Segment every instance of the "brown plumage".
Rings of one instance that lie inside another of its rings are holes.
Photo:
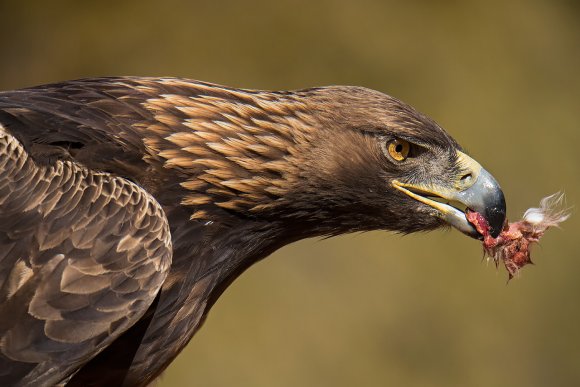
[[[174,78],[100,78],[68,82],[0,93],[0,385],[63,384],[74,385],[146,385],[159,375],[188,342],[221,292],[247,267],[282,246],[302,238],[379,229],[407,232],[435,229],[447,221],[467,234],[477,235],[460,212],[419,195],[454,197],[476,185],[481,167],[462,152],[457,143],[434,122],[403,103],[382,93],[359,87],[328,87],[289,92],[248,91]],[[504,222],[505,204],[493,186],[495,204],[478,208],[497,229]]]

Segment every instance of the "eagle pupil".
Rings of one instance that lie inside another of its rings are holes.
[[[401,144],[397,144],[399,145],[396,145],[395,149],[397,153],[401,153],[403,149],[403,146]]]

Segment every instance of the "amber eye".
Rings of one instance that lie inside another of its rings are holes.
[[[410,149],[410,145],[407,141],[399,139],[395,139],[387,143],[387,150],[389,154],[394,160],[399,161],[404,161],[408,157]]]

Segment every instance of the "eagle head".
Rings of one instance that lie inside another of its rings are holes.
[[[433,121],[403,102],[382,93],[361,87],[340,86],[322,87],[290,92],[269,92],[219,88],[208,85],[197,85],[204,90],[186,96],[164,95],[158,99],[150,99],[147,106],[156,113],[159,122],[179,122],[187,129],[171,133],[156,150],[166,160],[166,166],[181,168],[187,178],[180,184],[187,190],[181,204],[192,207],[192,219],[209,219],[218,212],[216,219],[224,219],[223,212],[277,224],[297,238],[316,235],[334,235],[349,232],[381,229],[407,233],[432,229],[448,224],[473,237],[482,237],[466,219],[466,210],[482,214],[489,224],[492,236],[500,233],[505,221],[506,208],[504,196],[496,180],[461,148],[454,139]]]
[[[386,229],[405,233],[432,229],[448,224],[473,237],[482,237],[466,219],[466,211],[480,212],[489,223],[494,237],[499,234],[505,222],[506,208],[504,196],[496,180],[477,162],[466,154],[454,139],[432,120],[401,101],[376,91],[358,87],[334,87],[315,91],[312,98],[316,115],[320,120],[316,132],[307,149],[303,149],[302,176],[306,176],[295,188],[294,203],[315,202],[319,213],[332,217],[327,221],[336,222],[339,231]]]

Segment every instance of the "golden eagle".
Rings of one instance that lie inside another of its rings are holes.
[[[235,89],[186,79],[119,77],[77,80],[0,93],[0,385],[146,385],[155,379],[187,344],[222,291],[249,266],[286,244],[305,238],[371,230],[387,230],[405,233],[429,230],[448,224],[473,237],[482,237],[466,219],[465,207],[481,214],[489,224],[492,237],[499,235],[505,220],[505,200],[497,182],[436,123],[395,98],[361,87],[335,86],[276,92]]]

